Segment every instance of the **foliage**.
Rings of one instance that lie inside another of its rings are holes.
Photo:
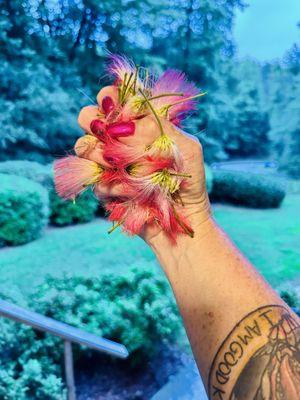
[[[22,176],[41,184],[49,191],[50,221],[52,224],[60,226],[68,225],[76,223],[82,223],[91,221],[94,217],[98,208],[99,201],[95,197],[91,191],[88,191],[78,198],[75,203],[63,200],[56,194],[53,183],[53,171],[52,164],[44,165],[37,162],[25,160],[15,160],[13,161],[8,161],[0,162],[0,173],[11,174]]]
[[[91,190],[87,191],[77,198],[75,202],[63,200],[56,193],[53,188],[50,192],[50,205],[51,211],[50,220],[52,224],[60,226],[68,225],[76,223],[83,223],[91,221],[95,216],[96,212],[98,208],[98,201]]]
[[[51,170],[48,166],[41,164],[37,162],[24,160],[15,160],[9,161],[0,162],[0,174],[11,174],[21,176],[34,181],[40,184],[49,190],[53,185],[53,178]]]
[[[100,86],[108,83],[105,78],[98,80],[106,74],[104,62],[107,52],[127,53],[140,65],[149,65],[159,72],[168,66],[184,70],[207,94],[200,100],[198,112],[186,125],[186,129],[201,138],[207,163],[232,157],[262,157],[269,156],[279,159],[283,169],[294,177],[299,178],[299,124],[300,56],[299,45],[294,45],[282,60],[263,65],[253,61],[234,59],[235,47],[232,30],[236,8],[245,8],[244,0],[217,1],[173,0],[121,1],[69,0],[56,2],[5,0],[0,12],[0,51],[3,61],[0,67],[0,106],[3,111],[0,117],[1,138],[0,143],[1,159],[27,159],[46,163],[71,148],[79,133],[76,122],[76,115],[81,106],[91,102],[87,97],[95,96]]]
[[[48,205],[48,193],[42,186],[28,179],[13,175],[0,174],[1,185],[0,190],[0,237],[3,242],[10,245],[18,245],[26,243],[38,238],[48,221],[49,210]]]
[[[300,306],[300,300],[299,296],[296,291],[290,288],[289,289],[285,289],[280,291],[280,295],[283,300],[291,307],[296,308]]]
[[[98,335],[124,344],[130,352],[132,362],[136,363],[148,359],[159,347],[163,343],[169,343],[175,339],[180,327],[178,313],[168,285],[165,279],[157,275],[155,271],[143,268],[134,269],[122,276],[114,274],[103,274],[99,279],[80,276],[66,276],[62,278],[48,277],[43,285],[39,287],[33,298],[37,302],[39,312],[46,315],[84,329]]]
[[[63,381],[61,377],[62,373],[62,365],[61,360],[63,352],[62,341],[58,338],[35,331],[30,327],[8,319],[0,318],[0,351],[1,355],[0,366],[0,398],[7,400],[16,400],[14,399],[27,400],[33,399],[42,400],[62,400],[66,398]],[[35,306],[22,298],[19,303],[22,307],[29,308]],[[12,298],[6,294],[4,290],[0,294],[2,299],[13,302]]]
[[[130,352],[130,362],[134,364],[146,360],[164,344],[171,342],[176,339],[176,335],[180,328],[180,322],[175,303],[166,280],[151,270],[141,269],[133,269],[125,275],[107,274],[93,279],[80,276],[57,278],[48,276],[40,286],[32,293],[27,301],[21,300],[21,306],[33,309],[37,312],[54,318],[93,333],[125,344]],[[34,399],[41,400],[63,400],[66,395],[62,378],[63,352],[63,342],[57,337],[35,331],[31,328],[5,319],[0,319],[0,350],[1,354],[0,367],[0,398],[11,400],[19,399],[24,400]],[[0,292],[1,297],[10,300],[5,293]],[[81,350],[77,350],[77,358],[82,355]]]
[[[206,163],[205,165],[205,174],[206,186],[208,194],[210,194],[212,189],[213,183],[213,175],[212,170]]]
[[[270,176],[256,174],[247,172],[215,170],[214,173],[212,194],[211,195],[212,200],[229,202],[235,204],[244,205],[249,207],[266,208],[279,207],[285,196],[285,191],[282,183],[277,179]]]

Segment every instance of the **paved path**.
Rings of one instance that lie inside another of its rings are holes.
[[[195,363],[192,363],[187,366],[182,368],[177,374],[172,376],[167,384],[158,392],[150,400],[208,400],[204,387]]]

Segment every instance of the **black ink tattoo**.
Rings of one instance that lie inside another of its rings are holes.
[[[215,357],[210,371],[208,384],[209,396],[211,400],[300,400],[300,322],[298,318],[292,315],[288,309],[278,305],[271,305],[259,308],[245,316],[233,329],[220,347]]]

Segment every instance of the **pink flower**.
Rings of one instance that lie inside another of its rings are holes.
[[[174,93],[174,96],[170,96],[160,97],[151,101],[153,106],[161,116],[168,116],[170,120],[175,121],[175,119],[182,119],[183,115],[184,114],[194,109],[196,104],[195,100],[190,98],[200,93],[193,83],[188,82],[184,73],[176,70],[169,69],[160,76],[154,85],[151,95],[153,97],[160,96],[166,94]],[[179,103],[171,107],[171,105],[177,102]]]
[[[95,162],[74,156],[69,156],[56,161],[54,162],[55,183],[55,187],[59,196],[65,199],[70,199],[74,200],[76,196],[83,192],[90,186],[98,182],[103,172],[103,168]]]

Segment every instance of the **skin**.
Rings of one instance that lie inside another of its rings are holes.
[[[180,236],[176,246],[172,245],[158,226],[147,226],[141,236],[154,252],[172,287],[191,345],[199,370],[205,384],[210,399],[253,400],[296,400],[300,389],[300,347],[299,318],[295,315],[231,241],[224,231],[219,227],[213,218],[206,189],[203,158],[201,145],[195,138],[176,128],[169,121],[162,121],[164,130],[177,144],[184,158],[185,172],[192,175],[189,184],[182,194],[186,214],[195,232],[194,238],[184,235]],[[157,123],[152,116],[136,121],[136,128],[134,136],[118,139],[129,146],[144,149],[145,145],[150,144],[160,135]],[[75,151],[79,156],[110,166],[102,158],[102,144],[89,134],[77,140]],[[97,114],[98,106],[88,106],[81,110],[78,120],[80,126],[85,132],[90,133],[90,124]],[[98,184],[95,189],[97,195],[122,195],[122,187],[118,185],[108,188]],[[100,105],[103,97],[109,95],[117,102],[117,93],[114,87],[109,86],[102,89],[96,97]]]

